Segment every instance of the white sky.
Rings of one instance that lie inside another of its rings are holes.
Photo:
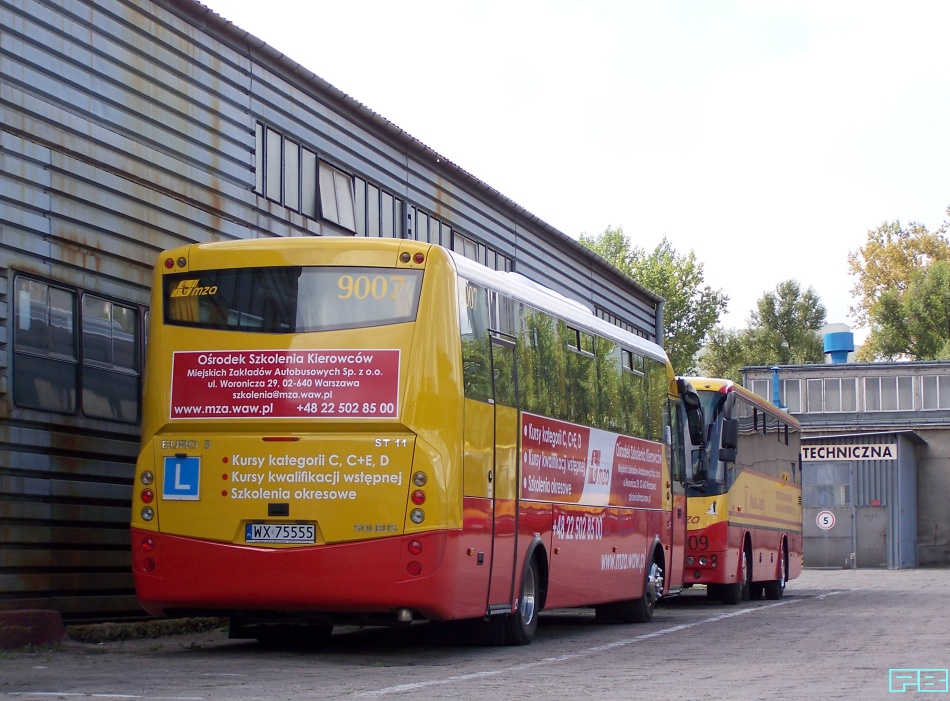
[[[633,244],[651,250],[665,235],[680,255],[693,250],[703,264],[707,282],[731,297],[724,325],[741,328],[760,296],[788,278],[815,289],[828,310],[828,323],[848,323],[853,279],[848,273],[847,254],[865,245],[867,232],[886,221],[919,222],[934,230],[946,219],[950,191],[950,2],[853,0],[696,0],[668,2],[637,0],[309,0],[202,0],[207,6],[323,78],[559,230],[573,238],[621,225]]]

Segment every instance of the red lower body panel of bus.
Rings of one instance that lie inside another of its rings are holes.
[[[411,609],[428,619],[449,619],[458,616],[456,597],[458,564],[454,560],[459,532],[450,531],[304,548],[264,548],[205,541],[132,528],[133,571],[138,598],[148,612],[156,615],[176,611],[202,612],[269,611],[291,611],[348,614],[382,614],[404,608]]]

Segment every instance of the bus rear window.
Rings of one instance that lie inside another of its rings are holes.
[[[422,270],[352,267],[268,267],[206,270],[165,276],[163,290],[165,324],[212,329],[263,333],[296,333],[369,327],[413,321],[416,317],[422,278]]]

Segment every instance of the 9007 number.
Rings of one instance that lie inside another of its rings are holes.
[[[405,282],[405,276],[388,275],[388,276],[379,275],[371,277],[364,275],[355,276],[349,275],[342,275],[338,278],[339,298],[344,299],[355,298],[361,300],[369,298],[377,300],[398,298],[400,290]]]

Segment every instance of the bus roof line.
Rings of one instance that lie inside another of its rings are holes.
[[[664,350],[656,344],[595,316],[591,309],[581,302],[571,299],[520,274],[494,270],[452,251],[448,250],[460,275],[472,281],[498,291],[503,291],[519,301],[541,309],[549,310],[563,320],[593,333],[600,335],[651,358],[665,362],[669,359]]]

